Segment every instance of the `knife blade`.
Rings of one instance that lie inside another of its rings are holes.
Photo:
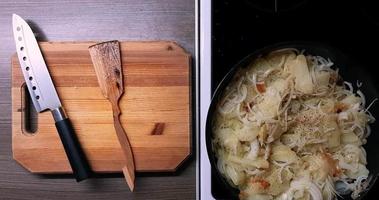
[[[63,108],[48,70],[40,49],[33,32],[25,20],[24,20],[19,16],[14,13],[12,17],[13,29],[13,33],[16,45],[17,53],[23,75],[32,100],[33,104],[38,112],[42,112],[48,110],[52,112],[56,127],[64,148],[74,175],[77,181],[78,182],[87,178],[90,176],[91,172],[88,162],[77,138],[71,123]]]

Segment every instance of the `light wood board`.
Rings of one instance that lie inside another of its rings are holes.
[[[191,56],[175,43],[168,41],[150,42],[121,42],[121,51],[124,79],[124,87],[125,93],[120,102],[122,112],[121,119],[123,126],[128,134],[135,157],[136,171],[174,171],[191,155],[191,78]],[[50,73],[62,103],[73,124],[80,142],[89,161],[92,169],[96,172],[121,172],[124,163],[123,156],[113,125],[112,110],[110,104],[101,93],[87,47],[96,42],[41,42],[40,46]],[[12,147],[14,159],[31,172],[36,173],[71,173],[70,167],[57,133],[51,113],[47,111],[38,114],[38,131],[32,135],[25,131],[23,114],[24,108],[23,86],[24,81],[16,54],[15,54],[12,58]],[[161,135],[152,135],[155,123],[165,123],[164,129]]]

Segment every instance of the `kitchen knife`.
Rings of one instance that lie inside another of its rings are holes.
[[[71,123],[62,106],[49,73],[43,57],[35,37],[30,27],[20,16],[13,14],[13,31],[18,57],[25,81],[35,108],[38,112],[42,112],[46,110],[51,110],[54,119],[56,127],[72,169],[74,175],[77,181],[78,182],[89,177],[91,172],[89,165],[81,148]]]

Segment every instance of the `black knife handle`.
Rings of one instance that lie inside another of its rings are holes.
[[[67,156],[71,166],[72,170],[77,182],[79,182],[89,177],[91,173],[91,170],[87,160],[83,151],[79,143],[74,130],[70,121],[69,118],[66,118],[55,122],[55,125],[58,131],[60,138],[62,142]]]

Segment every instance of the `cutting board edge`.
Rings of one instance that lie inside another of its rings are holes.
[[[14,150],[12,144],[12,158],[21,166],[25,169],[33,174],[72,174],[71,168],[70,170],[65,170],[59,171],[52,169],[50,170],[52,171],[44,170],[36,170],[35,168],[31,167],[22,159],[20,159],[21,155],[18,154],[21,153],[21,154],[26,150],[17,149],[19,150]],[[136,168],[136,172],[141,172],[139,173],[148,172],[176,172],[181,168],[189,161],[191,160],[193,154],[191,148],[192,150],[192,146],[188,151],[186,155],[183,155],[183,159],[176,164],[175,167],[171,168],[166,168],[150,170],[146,170],[142,169],[143,170],[137,170]],[[122,169],[118,170],[92,170],[96,173],[122,173]]]
[[[191,54],[184,49],[177,41],[167,40],[145,40],[141,41],[137,40],[119,40],[120,44],[122,45],[126,43],[135,44],[141,43],[162,44],[170,44],[179,48],[181,52],[182,53],[191,56]],[[37,42],[40,44],[38,45],[57,44],[89,44],[88,46],[101,42],[105,42],[109,40],[94,41],[90,40],[84,40],[82,41],[43,41]]]

